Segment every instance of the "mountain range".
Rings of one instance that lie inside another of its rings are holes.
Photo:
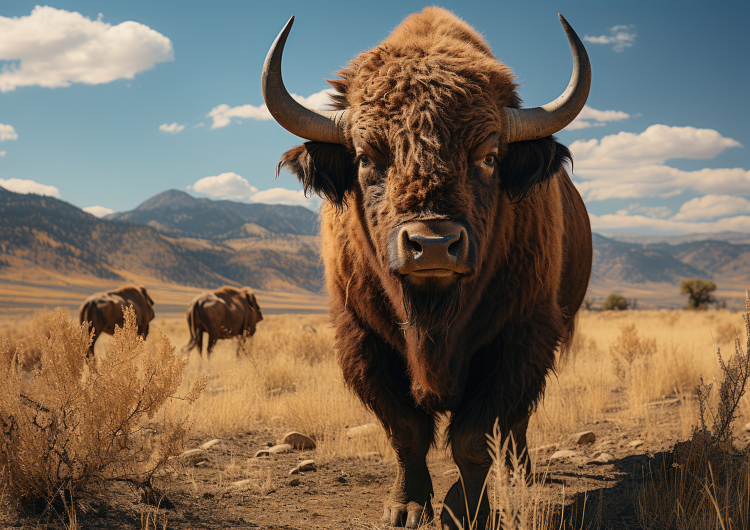
[[[321,291],[323,274],[319,256],[316,213],[299,206],[253,204],[195,198],[180,190],[168,190],[149,199],[132,211],[112,214],[101,220],[61,200],[43,196],[18,194],[0,188],[0,280],[13,272],[41,269],[62,274],[82,274],[118,282],[133,274],[170,283],[208,288],[224,284],[246,285],[271,291]],[[711,235],[671,236],[593,235],[594,260],[590,291],[595,298],[613,291],[629,293],[650,305],[675,306],[681,303],[677,287],[682,280],[696,277],[714,280],[724,292],[744,294],[744,289],[750,286],[750,234],[724,233]]]

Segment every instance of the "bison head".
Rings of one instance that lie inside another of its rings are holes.
[[[440,8],[426,8],[423,13],[407,18],[382,44],[357,56],[330,84],[336,89],[332,111],[316,111],[301,106],[285,90],[281,76],[281,56],[294,17],[280,33],[267,56],[263,74],[263,93],[269,111],[284,128],[310,141],[285,153],[279,164],[296,174],[306,189],[326,197],[331,209],[353,208],[372,268],[382,283],[399,286],[394,289],[385,288],[399,317],[417,341],[440,342],[467,303],[465,292],[481,290],[481,277],[493,266],[487,256],[496,252],[500,235],[497,220],[562,168],[570,153],[550,136],[570,123],[585,105],[592,77],[586,51],[575,33],[561,16],[575,59],[573,76],[563,96],[540,108],[522,109],[510,69],[493,56],[487,44],[471,27]],[[523,223],[522,214],[507,222]]]

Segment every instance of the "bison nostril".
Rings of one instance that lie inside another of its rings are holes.
[[[423,251],[422,245],[418,242],[408,238],[406,244],[407,242],[407,247],[411,252],[414,257],[419,256]]]
[[[449,245],[448,249],[448,253],[450,256],[457,257],[461,250],[463,244],[463,240],[464,234],[459,234],[458,238],[454,242]]]

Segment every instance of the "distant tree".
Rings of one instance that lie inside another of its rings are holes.
[[[607,298],[604,303],[602,307],[603,310],[624,310],[628,309],[628,300],[624,297],[616,293],[611,293]]]
[[[588,310],[592,310],[593,303],[593,299],[589,297],[585,297],[583,301],[582,305],[584,309]]]
[[[686,309],[701,310],[707,309],[709,305],[718,303],[715,298],[711,293],[716,290],[717,286],[714,282],[695,278],[696,279],[686,280],[681,283],[680,293],[689,295]]]

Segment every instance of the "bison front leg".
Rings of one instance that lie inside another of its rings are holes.
[[[346,381],[367,407],[374,412],[384,427],[395,452],[398,466],[394,483],[384,508],[383,522],[397,527],[416,528],[434,519],[431,501],[433,494],[433,486],[426,462],[426,455],[434,439],[435,421],[433,416],[418,408],[411,396],[406,367],[397,352],[374,334],[364,330],[354,322],[347,322],[345,337],[338,336],[340,361]]]
[[[395,421],[396,425],[389,425],[381,418],[386,428],[391,430],[390,441],[396,455],[398,467],[394,484],[384,507],[383,522],[397,527],[416,528],[434,519],[431,501],[433,494],[431,478],[426,463],[426,457],[434,435],[434,419],[428,416],[419,418],[415,415],[405,424],[401,421]]]
[[[503,442],[512,434],[513,444],[507,444],[521,458],[523,469],[510,471],[525,472],[529,479],[530,463],[526,454],[526,434],[529,418],[534,405],[542,394],[547,374],[552,365],[554,345],[540,343],[523,348],[519,345],[512,347],[494,346],[477,353],[470,368],[462,403],[452,414],[449,434],[453,457],[463,478],[452,486],[445,498],[441,521],[442,529],[456,529],[461,527],[451,518],[450,510],[464,528],[485,528],[490,512],[485,482],[492,463],[487,436],[492,434],[497,420]],[[511,460],[510,455],[497,455],[505,458],[505,464],[510,467]],[[528,333],[523,336],[538,336],[538,334]]]
[[[454,458],[460,473],[460,478],[449,490],[445,497],[443,511],[441,515],[441,525],[444,530],[465,529],[473,528],[482,529],[486,528],[490,512],[490,507],[488,499],[488,475],[493,461],[488,451],[488,441],[487,436],[492,434],[494,422],[491,426],[487,420],[476,424],[471,416],[458,415],[453,417],[450,440]],[[503,440],[511,433],[513,438],[513,444],[508,444],[509,451],[512,447],[525,467],[521,470],[511,469],[511,454],[506,455],[505,462],[512,472],[524,471],[529,478],[530,462],[526,455],[526,433],[528,422],[528,416],[509,429],[501,429]]]

